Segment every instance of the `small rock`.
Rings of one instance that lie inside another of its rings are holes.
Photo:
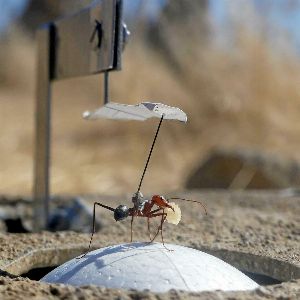
[[[83,232],[90,233],[93,220],[93,211],[89,209],[89,207],[85,204],[83,200],[78,197],[74,199],[71,203],[67,203],[55,208],[51,214],[48,226],[49,230],[54,231],[59,231],[70,230],[78,232]],[[95,223],[96,221],[96,230],[100,229],[102,225],[100,221],[96,218]]]
[[[298,162],[269,155],[268,154],[254,151],[232,151],[218,150],[209,155],[209,156],[189,177],[186,183],[188,189],[204,188],[243,189],[280,189],[300,186],[300,166]]]

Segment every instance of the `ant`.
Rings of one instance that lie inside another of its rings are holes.
[[[181,200],[185,201],[194,202],[200,204],[204,210],[207,216],[207,211],[205,206],[199,201],[175,197],[166,199],[163,196],[157,195],[152,196],[151,200],[144,199],[144,198],[141,192],[137,192],[132,196],[133,207],[129,208],[125,205],[120,205],[115,209],[111,207],[98,202],[94,202],[93,213],[93,226],[92,233],[87,252],[79,258],[84,257],[90,250],[93,238],[95,231],[95,214],[96,206],[100,206],[104,208],[114,212],[114,218],[117,222],[125,219],[131,215],[131,243],[133,239],[133,222],[135,217],[143,217],[147,218],[148,230],[149,235],[150,239],[150,243],[153,242],[159,233],[160,231],[163,246],[168,250],[165,246],[164,242],[163,233],[162,231],[164,222],[168,219],[169,213],[171,216],[169,222],[177,225],[179,222],[181,217],[181,213],[179,207],[168,201],[171,200]],[[155,235],[151,238],[150,227],[150,218],[161,217],[160,224]],[[171,210],[173,213],[170,214]]]
[[[163,246],[168,250],[165,246],[163,236],[163,225],[166,220],[176,225],[179,223],[181,216],[180,208],[174,203],[170,203],[169,200],[180,200],[197,203],[201,205],[207,215],[206,207],[199,201],[175,197],[166,199],[162,196],[158,195],[154,195],[150,200],[145,199],[140,191],[144,176],[146,172],[152,153],[164,115],[162,114],[147,160],[146,164],[143,171],[137,191],[132,197],[133,207],[129,208],[125,205],[119,205],[116,209],[98,202],[94,202],[93,211],[93,219],[92,232],[87,252],[78,258],[83,258],[90,250],[94,234],[96,230],[95,227],[95,218],[96,206],[100,206],[113,212],[115,221],[120,221],[130,216],[131,216],[131,243],[133,239],[133,222],[135,217],[147,217],[148,231],[150,239],[150,243],[154,241],[160,231]],[[161,217],[160,224],[156,232],[153,237],[151,237],[150,228],[150,218]]]

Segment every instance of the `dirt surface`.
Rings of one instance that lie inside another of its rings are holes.
[[[25,273],[34,268],[56,266],[84,252],[88,245],[89,235],[69,232],[32,234],[0,234],[0,266],[3,276],[0,277],[0,299],[22,299],[30,297],[34,299],[87,299],[217,299],[250,299],[283,298],[300,299],[300,198],[291,193],[288,197],[286,192],[277,193],[267,192],[196,192],[182,193],[176,195],[200,200],[207,206],[208,216],[204,215],[200,206],[184,202],[179,203],[182,209],[182,221],[177,227],[166,223],[164,231],[165,241],[187,246],[208,252],[221,258],[242,270],[267,275],[285,283],[263,287],[251,292],[234,292],[226,293],[222,292],[193,294],[175,291],[164,294],[155,294],[148,292],[124,291],[105,289],[91,286],[79,288],[61,285],[48,285],[17,276]],[[98,212],[104,225],[103,229],[95,235],[93,248],[96,248],[129,241],[130,235],[130,219],[116,224],[109,211],[99,210]],[[113,206],[123,203],[129,205],[129,198],[124,196],[107,198],[103,196],[95,197],[85,197],[87,203],[91,206],[95,199]],[[145,220],[136,220],[134,227],[134,240],[147,241],[146,225]]]

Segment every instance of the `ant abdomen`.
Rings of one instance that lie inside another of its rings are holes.
[[[129,208],[125,205],[119,205],[114,211],[114,218],[117,222],[118,221],[122,220],[128,217],[129,215]]]

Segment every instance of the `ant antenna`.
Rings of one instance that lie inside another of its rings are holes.
[[[141,187],[144,177],[145,174],[150,160],[155,143],[158,135],[158,133],[160,129],[164,116],[164,114],[162,114],[158,127],[156,131],[156,132],[151,148],[147,159],[146,164],[143,171],[138,188],[136,195],[137,194],[140,192]]]
[[[207,211],[206,207],[202,202],[194,200],[186,199],[177,197],[174,197],[166,199],[169,200],[181,200],[191,202],[197,203],[201,205],[204,210],[206,215],[208,214]]]

